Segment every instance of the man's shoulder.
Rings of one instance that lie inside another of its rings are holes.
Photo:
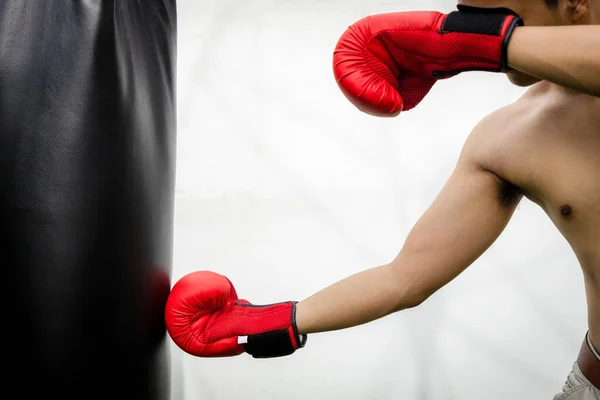
[[[515,102],[502,107],[485,116],[474,127],[468,136],[463,147],[462,156],[472,162],[485,162],[490,156],[509,150],[505,147],[509,142],[508,138],[512,137],[512,143],[516,138],[516,134],[522,130],[521,115],[526,111],[523,106],[523,100],[520,99]]]
[[[496,110],[487,115],[478,122],[472,130],[464,144],[461,156],[461,160],[480,167],[501,177],[506,176],[507,163],[512,164],[516,162],[515,157],[527,148],[532,140],[532,136],[537,129],[540,121],[539,114],[538,100],[544,95],[536,92],[538,88],[531,88],[515,101]]]

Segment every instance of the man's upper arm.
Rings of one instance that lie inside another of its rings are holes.
[[[466,145],[454,171],[432,204],[411,230],[401,251],[391,265],[398,271],[400,279],[411,286],[411,291],[421,302],[459,275],[488,249],[504,230],[522,197],[516,188],[481,166],[476,156],[479,152],[475,138],[470,138]]]

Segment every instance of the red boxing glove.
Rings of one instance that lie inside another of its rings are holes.
[[[458,11],[447,14],[424,11],[391,13],[367,17],[350,26],[341,37],[334,52],[334,75],[341,90],[351,103],[363,112],[377,116],[397,116],[402,110],[407,111],[417,106],[428,93],[438,79],[447,78],[465,71],[479,71],[502,72],[510,70],[507,64],[507,46],[514,28],[524,22],[512,11],[505,8],[484,8],[458,5]]]
[[[198,357],[221,357],[236,356],[245,352],[256,358],[269,358],[290,355],[306,344],[306,335],[299,335],[295,323],[296,302],[286,302],[268,305],[256,306],[245,300],[240,300],[231,282],[224,276],[208,271],[197,271],[184,276],[173,286],[166,304],[165,317],[167,330],[171,338],[183,351]]]

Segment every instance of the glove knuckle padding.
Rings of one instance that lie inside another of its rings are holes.
[[[333,65],[335,78],[340,89],[347,99],[359,109],[367,113],[376,115],[397,114],[402,110],[403,102],[397,90],[398,82],[395,76],[395,64],[386,51],[372,27],[371,23],[374,17],[368,17],[350,26],[342,35],[334,51]]]
[[[220,341],[218,346],[206,339],[204,331],[214,318],[214,314],[218,314],[220,309],[237,300],[237,294],[231,282],[224,276],[208,271],[198,271],[185,276],[174,285],[167,301],[165,312],[165,320],[168,333],[176,344],[186,352],[194,354],[209,354],[218,348],[221,352],[223,346],[231,346],[240,354],[240,350],[235,338],[227,338]]]

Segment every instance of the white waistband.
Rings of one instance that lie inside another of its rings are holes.
[[[600,361],[600,355],[591,342],[590,338],[589,337],[589,331],[586,336],[586,340],[589,347],[596,358]]]

